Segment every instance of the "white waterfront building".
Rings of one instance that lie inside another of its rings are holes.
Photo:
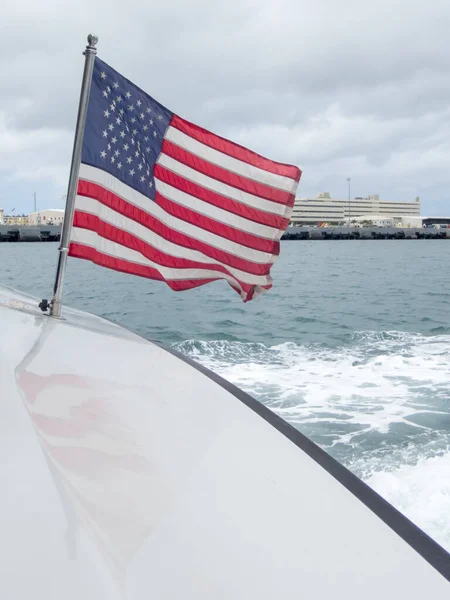
[[[64,215],[64,209],[46,209],[30,213],[28,221],[30,225],[60,225],[63,223]]]
[[[366,197],[357,197],[349,200],[333,199],[327,191],[318,194],[316,198],[296,198],[291,219],[291,225],[316,225],[320,223],[328,223],[334,225],[351,222],[354,218],[365,217],[370,220],[371,215],[382,216],[395,220],[399,220],[404,216],[420,215],[420,200],[418,196],[413,202],[398,202],[387,200],[380,200],[379,194],[373,194]]]

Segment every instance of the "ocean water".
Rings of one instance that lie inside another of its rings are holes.
[[[328,451],[403,512],[443,546],[450,551],[450,351],[450,243],[446,241],[387,241],[282,242],[281,255],[273,269],[274,288],[267,294],[245,305],[225,282],[217,282],[189,292],[175,293],[163,284],[105,270],[83,261],[69,259],[65,288],[65,301],[73,306],[102,315],[147,337],[178,349],[249,392]],[[57,244],[4,244],[0,244],[0,282],[45,298],[51,294],[57,255]]]

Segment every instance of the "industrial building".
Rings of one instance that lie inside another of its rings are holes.
[[[398,218],[391,217],[384,215],[370,215],[370,217],[365,216],[361,217],[352,217],[352,226],[364,226],[387,227],[411,228],[436,227],[447,228],[450,224],[450,217],[438,216],[405,215]]]
[[[391,227],[395,226],[401,222],[388,215],[377,215],[373,214],[375,215],[352,217],[351,222],[352,225],[360,226],[364,226],[387,227]]]
[[[291,225],[317,225],[321,223],[327,223],[334,225],[350,223],[356,218],[365,217],[369,220],[375,215],[379,219],[384,217],[399,220],[404,216],[420,216],[420,200],[418,196],[413,202],[400,202],[380,200],[379,195],[375,194],[364,197],[358,197],[348,200],[332,199],[328,192],[322,192],[315,198],[297,198],[295,202],[291,218]]]
[[[2,224],[12,226],[21,226],[28,225],[28,215],[23,214],[21,215],[4,215],[2,209],[0,216],[1,217],[0,222]]]
[[[409,215],[401,218],[401,227],[430,227],[434,226],[449,227],[450,225],[450,216],[423,216]]]

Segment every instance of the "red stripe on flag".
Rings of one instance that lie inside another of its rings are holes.
[[[156,164],[154,171],[155,178],[205,202],[256,223],[266,225],[278,229],[283,230],[289,225],[289,219],[282,216],[269,213],[252,207],[207,189],[184,178],[160,165]]]
[[[100,236],[127,248],[139,252],[142,256],[163,267],[174,269],[192,269],[217,271],[218,279],[222,273],[229,276],[237,280],[246,293],[251,289],[252,285],[244,283],[234,276],[226,267],[212,263],[194,261],[164,253],[154,247],[150,244],[128,232],[112,225],[104,221],[98,216],[76,210],[74,216],[74,226],[96,232]]]
[[[180,246],[201,252],[206,256],[216,261],[246,272],[257,275],[267,275],[273,263],[255,263],[226,252],[180,232],[170,228],[153,216],[99,185],[85,180],[79,180],[78,189],[78,194],[98,200],[102,204],[109,207],[118,213],[131,219],[169,241]],[[278,250],[279,246],[276,242],[273,242],[274,253]],[[220,223],[217,229],[220,236]]]
[[[71,241],[69,251],[69,256],[87,260],[101,266],[121,272],[155,280],[164,281],[173,291],[182,291],[192,289],[220,279],[220,277],[207,279],[193,280],[165,280],[157,270],[146,266],[113,257],[105,254],[92,247],[72,242]],[[245,301],[251,300],[254,294],[255,286],[250,286],[246,296]],[[267,290],[273,286],[271,284],[262,287]],[[233,289],[239,293],[238,289],[230,284]]]
[[[204,144],[232,157],[274,174],[281,175],[299,182],[301,175],[301,170],[297,167],[272,161],[257,154],[239,145],[229,141],[179,117],[174,114],[170,125],[196,140]]]
[[[277,189],[237,174],[233,172],[211,163],[187,151],[168,140],[164,140],[162,147],[162,153],[205,175],[232,187],[267,200],[286,205],[294,205],[295,196],[289,192]]]

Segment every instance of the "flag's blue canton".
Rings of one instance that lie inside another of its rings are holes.
[[[138,191],[154,200],[155,194],[155,185],[153,174],[155,162],[161,151],[164,136],[173,114],[97,57],[95,62],[82,150],[82,163],[103,169]]]

